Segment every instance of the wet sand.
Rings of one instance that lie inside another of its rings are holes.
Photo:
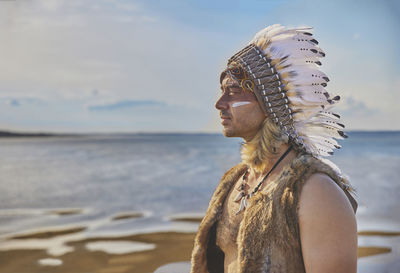
[[[52,210],[48,211],[48,214],[52,214],[62,216],[72,215],[81,214],[83,213],[83,210],[81,209],[61,209],[59,210]]]
[[[113,217],[112,218],[113,221],[129,219],[135,218],[139,218],[144,216],[144,214],[139,212],[135,212],[131,213],[123,213],[116,215]]]
[[[9,238],[12,239],[47,239],[59,236],[68,234],[77,233],[85,230],[87,228],[85,227],[76,227],[72,228],[63,229],[55,230],[50,230],[22,235],[17,235]]]
[[[22,273],[51,272],[58,273],[69,272],[118,273],[126,272],[149,273],[153,272],[159,267],[165,264],[189,260],[193,244],[195,233],[190,233],[163,232],[157,233],[127,236],[115,238],[94,238],[70,243],[67,245],[75,247],[74,251],[58,257],[51,257],[43,250],[20,250],[0,251],[0,271],[3,273]],[[86,243],[100,241],[118,241],[122,241],[141,242],[155,244],[156,248],[151,250],[120,255],[110,254],[100,251],[90,251],[86,249]],[[62,260],[62,264],[58,266],[43,266],[38,263],[39,259],[54,258]]]
[[[357,233],[359,234],[357,235],[368,236],[400,236],[400,232],[393,232],[377,231],[361,231]]]
[[[170,220],[173,221],[180,222],[178,221],[189,222],[200,223],[203,218],[204,217],[196,216],[173,216],[175,217],[170,217]]]
[[[358,247],[358,249],[357,254],[358,258],[370,256],[387,253],[391,252],[391,250],[390,248],[380,247]]]
[[[74,247],[74,251],[63,255],[54,257],[47,254],[45,250],[8,250],[0,251],[0,272],[5,273],[28,273],[51,272],[55,273],[80,272],[107,273],[122,273],[126,272],[145,273],[151,273],[161,266],[169,263],[189,261],[195,235],[195,233],[161,232],[143,234],[108,238],[106,237],[93,238],[66,243],[70,246]],[[100,242],[115,242],[119,241],[150,244],[156,245],[154,249],[123,254],[112,254],[101,251],[90,251],[87,247],[87,243]],[[61,235],[77,233],[83,230],[79,227],[57,231],[37,232],[19,236],[14,236],[13,239],[50,239]],[[358,247],[358,258],[391,252],[391,248],[381,247]],[[358,235],[367,236],[397,236],[400,234],[396,232],[362,231]],[[49,258],[61,260],[60,265],[40,265],[38,260]],[[198,218],[194,217],[188,219],[184,218],[174,219],[176,221],[198,221]]]

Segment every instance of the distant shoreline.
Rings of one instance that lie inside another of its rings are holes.
[[[43,137],[62,136],[66,136],[66,134],[62,134],[46,133],[23,133],[8,131],[0,131],[0,138],[7,137]],[[69,134],[72,135],[74,134]]]
[[[20,132],[12,131],[0,130],[0,138],[23,137],[64,137],[79,136],[102,135],[221,135],[221,132],[108,132],[104,132],[70,133],[62,133],[40,132],[33,133],[25,132]],[[352,134],[353,133],[373,133],[371,134],[378,133],[400,133],[400,130],[375,130],[377,131],[369,130],[349,130],[345,132]]]

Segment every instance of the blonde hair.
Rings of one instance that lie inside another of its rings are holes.
[[[288,144],[288,139],[287,135],[283,133],[281,129],[270,119],[266,118],[263,122],[262,126],[253,139],[242,144],[241,151],[241,157],[243,162],[257,171],[260,172],[264,171],[268,163],[270,158],[273,157],[279,153],[278,148],[283,144]]]

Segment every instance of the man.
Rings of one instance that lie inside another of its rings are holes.
[[[319,69],[320,63],[319,59],[325,55],[307,28],[290,29],[274,24],[257,33],[249,45],[229,59],[228,66],[221,74],[221,95],[215,106],[220,112],[224,135],[228,137],[240,137],[244,139],[242,150],[242,163],[234,167],[224,175],[212,198],[195,240],[192,256],[192,273],[279,273],[355,273],[357,261],[357,229],[355,215],[357,204],[349,193],[352,189],[338,168],[321,156],[331,155],[334,149],[340,147],[334,138],[347,137],[342,130],[344,126],[338,121],[340,116],[327,110],[339,100],[339,96],[332,97],[324,88],[329,80]]]

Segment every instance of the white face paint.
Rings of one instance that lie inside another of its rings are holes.
[[[236,102],[232,104],[232,107],[237,107],[249,104],[252,102],[244,101],[239,101],[241,102]]]

